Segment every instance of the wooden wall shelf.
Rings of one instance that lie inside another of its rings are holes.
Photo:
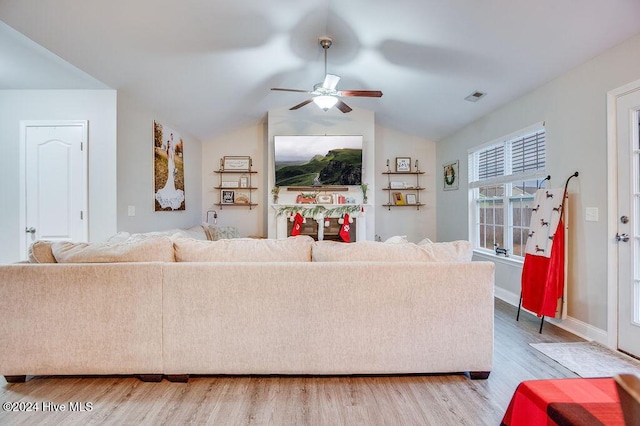
[[[296,191],[294,192],[303,191],[319,191],[330,192],[328,191],[335,192],[349,192],[349,187],[333,186],[289,186],[286,191]]]

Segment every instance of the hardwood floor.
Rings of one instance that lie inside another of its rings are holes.
[[[516,308],[496,299],[494,365],[489,379],[472,381],[463,375],[422,375],[371,377],[326,377],[232,376],[192,377],[188,383],[146,383],[132,377],[33,377],[25,383],[9,384],[0,378],[0,399],[2,403],[37,403],[38,412],[14,412],[0,411],[0,424],[15,425],[56,424],[101,424],[136,425],[140,424],[305,425],[498,425],[517,385],[524,380],[577,376],[529,346],[531,342],[565,342],[583,340],[550,324],[545,324],[542,335],[538,334],[539,319],[522,312],[519,323],[515,321]],[[74,403],[80,403],[85,411],[78,411]],[[61,405],[66,411],[52,411]]]

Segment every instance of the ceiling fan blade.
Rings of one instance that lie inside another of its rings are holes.
[[[332,74],[326,74],[325,78],[323,82],[322,87],[325,89],[331,90],[335,90],[336,87],[340,79],[340,77],[336,75]]]
[[[296,110],[312,102],[314,100],[311,98],[304,101],[299,104],[295,105],[295,106],[290,108],[290,110]]]
[[[352,111],[352,108],[350,107],[342,101],[340,100],[337,101],[336,106],[341,112],[346,113]]]
[[[271,88],[271,90],[276,91],[285,91],[292,92],[307,93],[311,93],[307,90],[297,89],[277,88]]]
[[[383,93],[380,91],[358,90],[343,90],[338,92],[338,96],[353,97],[382,97]]]

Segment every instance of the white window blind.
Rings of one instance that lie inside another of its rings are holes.
[[[544,171],[546,164],[546,146],[545,131],[543,125],[537,125],[499,141],[484,145],[469,152],[469,188],[477,188],[481,186],[500,184],[521,180],[526,180],[534,178]]]

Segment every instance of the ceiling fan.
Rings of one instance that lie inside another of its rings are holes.
[[[328,37],[319,37],[319,44],[324,48],[325,77],[323,82],[315,84],[312,91],[295,89],[277,88],[273,88],[270,90],[307,93],[314,96],[289,109],[296,110],[312,102],[316,103],[319,107],[325,111],[335,106],[345,114],[353,110],[339,98],[342,97],[382,97],[382,91],[356,90],[335,90],[340,78],[336,75],[327,73],[327,51],[332,44],[332,39]]]

